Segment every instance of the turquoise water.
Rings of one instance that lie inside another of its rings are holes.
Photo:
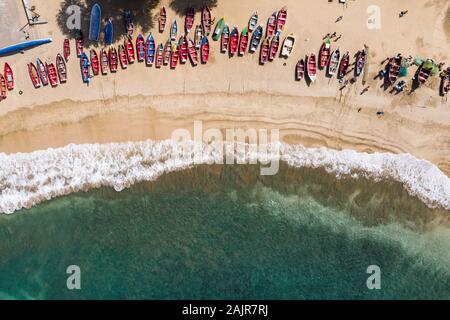
[[[55,199],[29,210],[24,210],[10,216],[0,216],[0,298],[31,299],[133,299],[450,299],[450,233],[448,211],[428,209],[416,199],[409,196],[398,184],[387,182],[376,183],[365,180],[337,180],[320,170],[292,169],[283,166],[281,174],[274,177],[259,177],[258,168],[242,166],[203,166],[195,169],[165,175],[156,182],[137,185],[119,194],[106,188]],[[81,290],[68,290],[66,286],[66,267],[77,264],[81,269]],[[366,268],[377,264],[381,269],[381,290],[368,290]]]

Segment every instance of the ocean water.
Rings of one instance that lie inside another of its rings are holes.
[[[44,202],[30,209],[23,209],[11,215],[0,215],[0,298],[19,299],[450,299],[450,227],[449,210],[431,209],[416,197],[410,195],[402,183],[391,180],[375,181],[371,179],[345,177],[340,179],[320,168],[294,168],[283,163],[277,176],[260,176],[258,166],[236,166],[202,165],[180,171],[164,174],[155,181],[136,184],[120,193],[106,187],[72,194]],[[68,290],[66,268],[70,265],[78,265],[81,270],[81,290]],[[381,269],[381,290],[367,289],[367,268],[373,264]]]

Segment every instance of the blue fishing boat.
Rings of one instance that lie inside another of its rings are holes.
[[[33,47],[52,42],[52,38],[47,38],[45,39],[33,40],[24,42],[22,43],[11,45],[6,47],[0,48],[0,56],[7,55],[29,49]]]
[[[113,41],[113,24],[111,19],[109,19],[106,24],[105,31],[105,41],[106,45],[111,45]]]
[[[174,41],[176,40],[177,36],[178,27],[177,26],[177,21],[175,20],[172,25],[170,33],[171,40]]]
[[[90,23],[89,40],[94,41],[98,41],[100,33],[101,25],[101,10],[100,6],[96,3],[92,8],[91,10]]]
[[[155,59],[155,55],[156,47],[153,35],[150,33],[146,42],[146,62],[148,65],[152,65],[153,64]]]
[[[90,64],[89,59],[86,54],[85,52],[82,52],[80,59],[80,67],[81,69],[82,79],[84,83],[89,83],[90,81]]]
[[[261,41],[263,30],[263,28],[260,24],[254,32],[251,39],[249,52],[254,53],[257,49]]]

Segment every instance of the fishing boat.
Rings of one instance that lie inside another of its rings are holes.
[[[430,77],[434,66],[434,62],[430,59],[428,59],[424,62],[423,62],[418,71],[418,76],[417,76],[419,84],[421,85],[425,84]]]
[[[53,63],[47,64],[46,62],[46,67],[48,74],[49,81],[52,87],[56,87],[58,84],[58,79],[57,70],[54,65]]]
[[[178,28],[177,23],[176,19],[171,26],[170,35],[170,39],[173,41],[175,41],[177,37]]]
[[[311,82],[315,82],[315,81],[317,77],[317,64],[316,57],[314,53],[310,53],[312,54],[307,58],[307,75]]]
[[[116,49],[114,47],[110,47],[108,54],[109,58],[109,64],[110,70],[112,73],[117,72],[118,66],[118,57]]]
[[[138,62],[142,62],[144,61],[146,57],[145,43],[144,36],[143,38],[142,34],[139,34],[136,39],[136,48],[137,58]]]
[[[295,76],[296,74],[296,80],[299,81],[302,79],[303,79],[305,72],[305,63],[304,59],[300,59],[302,60],[299,60],[296,66],[296,71]]]
[[[206,64],[208,62],[210,53],[210,47],[208,39],[206,36],[203,36],[201,48],[201,60],[203,64]]]
[[[230,35],[229,52],[230,55],[232,56],[237,53],[239,42],[239,32],[237,27],[234,27]]]
[[[277,14],[275,11],[268,19],[266,30],[266,37],[271,37],[274,35],[276,28],[277,23],[276,22],[277,18]]]
[[[4,78],[3,74],[0,73],[0,101],[6,99],[7,95],[6,83],[6,79]]]
[[[293,50],[295,43],[296,39],[293,33],[290,33],[284,40],[280,55],[285,58],[288,58],[291,54]]]
[[[260,56],[260,64],[264,64],[268,61],[270,46],[270,39],[268,36],[264,41],[261,47]]]
[[[98,41],[101,28],[101,9],[98,3],[94,4],[91,10],[90,20],[89,39],[89,40],[94,41]]]
[[[203,34],[207,36],[211,33],[212,19],[211,11],[209,7],[207,6],[205,6],[202,10],[202,22]]]
[[[402,57],[399,53],[396,57],[390,59],[388,69],[389,78],[389,82],[390,84],[394,84],[397,80],[400,73],[401,66],[403,58]]]
[[[0,49],[0,56],[9,55],[17,52],[21,52],[28,49],[44,44],[46,44],[52,42],[52,38],[45,38],[47,39],[42,39],[26,41],[21,43],[15,44],[1,48]]]
[[[65,61],[61,54],[57,54],[56,59],[56,63],[57,73],[59,78],[59,82],[61,83],[65,83],[67,80],[67,70]]]
[[[366,58],[366,51],[367,50],[363,49],[362,50],[358,52],[356,59],[355,74],[357,76],[361,75],[364,69]]]
[[[129,36],[127,40],[126,38],[125,41],[124,45],[125,47],[128,60],[129,65],[130,64],[134,63],[135,59],[135,52],[132,40]]]
[[[30,77],[31,80],[35,88],[39,88],[41,85],[40,77],[39,76],[36,66],[31,62],[29,62],[28,65],[28,70]]]
[[[192,28],[194,24],[195,16],[195,12],[194,8],[191,7],[187,9],[187,11],[185,21],[185,30],[186,34],[188,34]]]
[[[112,45],[113,39],[113,35],[114,31],[113,28],[113,24],[111,18],[106,22],[105,31],[105,41],[106,45]]]
[[[239,43],[239,50],[238,54],[242,57],[245,53],[247,49],[249,41],[249,35],[247,29],[247,27],[245,27],[242,31],[240,36]]]
[[[331,57],[328,66],[328,75],[331,76],[335,75],[338,69],[340,60],[340,51],[341,50],[337,49],[331,54]]]
[[[320,69],[324,69],[328,64],[330,58],[331,52],[331,42],[329,38],[327,38],[323,43],[319,51],[319,67]]]
[[[448,75],[447,75],[443,77],[442,78],[440,88],[440,92],[441,96],[447,96],[450,90],[450,79]]]
[[[220,46],[222,54],[223,53],[228,51],[228,50],[230,38],[230,33],[228,25],[226,25],[223,30],[222,32],[221,41],[221,46]]]
[[[198,51],[200,49],[202,40],[203,34],[202,26],[198,24],[195,30],[194,43],[195,41],[195,47]]]
[[[14,88],[14,75],[12,69],[8,63],[5,63],[4,66],[4,74],[6,81],[8,90],[13,90]]]
[[[128,59],[125,47],[122,43],[120,46],[119,44],[118,54],[119,52],[119,57],[122,69],[127,69],[128,65]]]
[[[84,43],[84,39],[83,34],[80,29],[77,35],[76,40],[76,51],[77,57],[81,57],[82,51],[83,53]]]
[[[170,62],[171,52],[172,48],[170,38],[166,43],[164,48],[163,59],[163,63],[164,65],[168,65]]]
[[[92,49],[90,51],[90,61],[93,73],[94,76],[98,75],[100,70],[100,64],[98,56],[96,50]]]
[[[253,32],[250,44],[250,48],[249,49],[250,53],[254,53],[258,48],[262,38],[263,30],[263,26],[261,25],[259,26],[258,26],[254,32]]]
[[[287,7],[283,7],[278,13],[277,18],[277,22],[276,31],[277,33],[281,33],[283,30],[287,20]]]
[[[224,28],[226,24],[225,22],[225,18],[223,16],[217,23],[213,33],[212,38],[214,41],[218,41],[220,38]]]
[[[69,39],[65,38],[67,39],[64,39],[63,52],[65,60],[68,61],[68,60],[70,56],[70,43]]]
[[[105,49],[103,47],[100,51],[100,67],[102,75],[106,75],[108,71],[109,60],[108,59],[108,54],[107,54]]]
[[[179,39],[179,46],[178,44],[179,50],[179,56],[180,54],[179,60],[181,64],[185,64],[188,58],[188,42],[186,36],[184,36]]]
[[[189,39],[188,44],[189,57],[193,66],[197,66],[198,62],[198,59],[197,50],[196,50],[194,41],[191,39]]]
[[[82,79],[84,83],[89,83],[90,81],[90,63],[88,58],[85,52],[82,52],[80,59],[80,65],[82,77]]]
[[[159,20],[159,32],[162,33],[164,32],[166,24],[167,18],[166,11],[165,7],[162,7],[160,11]]]
[[[255,12],[251,17],[249,20],[248,26],[248,30],[249,32],[253,32],[257,26],[258,22],[258,12]]]
[[[278,52],[280,44],[280,40],[278,35],[275,35],[272,39],[270,47],[268,60],[272,62],[275,58]]]
[[[337,74],[338,79],[343,79],[347,73],[350,62],[350,57],[348,52],[346,53],[345,53],[341,60],[339,67],[338,76]]]
[[[37,69],[41,80],[42,85],[44,86],[48,85],[49,81],[48,79],[47,70],[45,66],[42,61],[38,58],[36,62]]]
[[[177,44],[174,44],[172,48],[170,60],[170,65],[171,69],[175,69],[177,66],[179,58],[179,49]]]
[[[127,10],[125,11],[124,12],[124,19],[125,33],[128,38],[132,38],[133,36],[135,27],[133,22],[132,20],[132,16],[131,11]]]
[[[155,60],[156,46],[154,38],[151,32],[150,33],[146,42],[146,64],[151,66],[154,62]]]
[[[163,63],[163,55],[164,47],[162,43],[161,43],[156,51],[155,66],[157,68],[161,68],[161,67]]]

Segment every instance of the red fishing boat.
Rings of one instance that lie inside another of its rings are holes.
[[[288,8],[284,7],[278,12],[277,21],[277,25],[276,29],[277,33],[281,33],[283,30],[287,20],[287,9]]]
[[[391,84],[394,84],[397,80],[400,72],[402,61],[403,58],[402,58],[401,54],[399,54],[395,57],[390,59],[389,66],[389,80]]]
[[[307,72],[309,79],[313,82],[316,80],[317,76],[317,64],[316,57],[314,53],[311,53],[307,60]]]
[[[130,64],[134,63],[135,59],[135,53],[134,47],[132,41],[130,37],[129,36],[127,40],[126,38],[124,45],[125,47],[128,60],[128,61]]]
[[[90,62],[92,67],[93,73],[95,76],[99,74],[100,67],[99,60],[97,53],[94,49],[91,49],[90,52]]]
[[[189,39],[189,55],[192,65],[195,66],[198,64],[198,59],[197,50],[196,50],[194,41],[191,39]]]
[[[177,45],[178,44],[174,44],[174,45],[171,52],[170,65],[171,69],[175,69],[177,66],[179,58],[179,49]]]
[[[319,62],[319,66],[321,69],[325,68],[328,64],[330,58],[331,50],[330,41],[329,43],[328,38],[322,45],[319,52],[319,57],[320,61]]]
[[[58,78],[57,71],[53,63],[47,64],[46,62],[46,67],[48,74],[49,81],[52,87],[56,87],[58,84]]]
[[[185,64],[188,58],[188,42],[186,36],[184,36],[180,38],[179,43],[179,49],[180,59],[179,59],[181,64]]]
[[[164,65],[168,65],[170,63],[171,51],[172,49],[170,39],[166,42],[164,49],[163,56],[163,63]]]
[[[222,32],[221,39],[221,43],[220,48],[221,46],[221,52],[227,52],[228,50],[229,45],[230,35],[229,27],[226,25],[223,30]]]
[[[210,47],[208,39],[205,35],[202,40],[201,49],[201,60],[203,64],[206,64],[208,62],[210,53]]]
[[[41,83],[40,78],[35,65],[31,62],[29,63],[28,64],[28,71],[32,82],[35,88],[39,88],[41,85]]]
[[[299,60],[296,66],[296,80],[299,81],[304,77],[305,71],[305,63],[304,59],[300,59],[302,60]]]
[[[119,46],[119,56],[122,69],[127,69],[128,64],[128,60],[125,48],[123,44],[122,44],[120,45]]]
[[[76,41],[76,51],[77,57],[80,57],[83,51],[84,44],[83,35],[81,31],[80,31],[77,36]]]
[[[269,18],[267,23],[266,32],[266,37],[271,37],[274,35],[277,23],[276,22],[277,18],[277,14],[275,11]]]
[[[146,47],[145,41],[142,35],[140,33],[136,39],[136,46],[137,58],[138,62],[143,62],[145,58],[146,54],[145,46]]]
[[[6,85],[6,80],[3,75],[4,74],[0,73],[0,101],[6,99],[7,90]]]
[[[348,52],[346,53],[345,53],[341,60],[338,71],[338,76],[337,74],[338,79],[342,79],[347,73],[347,72],[349,65],[350,57]]]
[[[264,64],[268,61],[270,46],[270,39],[269,37],[265,39],[261,47],[260,56],[260,64]]]
[[[114,47],[110,47],[108,55],[109,57],[109,63],[110,71],[112,72],[116,72],[118,68],[118,58],[116,49]]]
[[[242,56],[244,55],[247,49],[249,41],[249,34],[246,27],[245,27],[241,33],[239,43],[239,55]]]
[[[229,50],[229,54],[232,55],[236,54],[238,49],[239,41],[239,35],[238,28],[236,27],[234,27],[231,33],[230,37]]]
[[[65,61],[61,54],[58,54],[56,57],[56,66],[59,79],[60,84],[61,83],[65,83],[67,80],[67,70]]]
[[[105,49],[103,47],[100,52],[100,67],[102,75],[106,75],[108,71],[108,56]]]
[[[4,68],[4,74],[7,84],[7,89],[9,90],[13,90],[14,88],[14,77],[12,69],[8,63],[5,63]]]
[[[63,52],[65,60],[68,61],[68,60],[70,56],[70,43],[69,39],[64,39]]]
[[[269,61],[273,61],[275,58],[278,52],[280,44],[280,40],[278,35],[277,35],[275,36],[274,36],[271,42],[269,54],[269,58],[268,56]]]
[[[163,63],[163,59],[164,47],[162,43],[161,43],[158,48],[156,52],[155,65],[156,68],[161,68],[161,67]]]
[[[167,18],[166,11],[165,7],[162,7],[160,11],[159,20],[159,32],[162,33],[163,33],[166,25]]]
[[[195,13],[194,8],[190,7],[192,8],[188,8],[187,10],[185,22],[185,28],[186,34],[188,34],[192,28],[194,23],[195,17]]]
[[[210,8],[207,6],[205,6],[202,11],[202,23],[203,31],[204,35],[208,36],[211,32],[212,20],[211,16],[212,17]]]

